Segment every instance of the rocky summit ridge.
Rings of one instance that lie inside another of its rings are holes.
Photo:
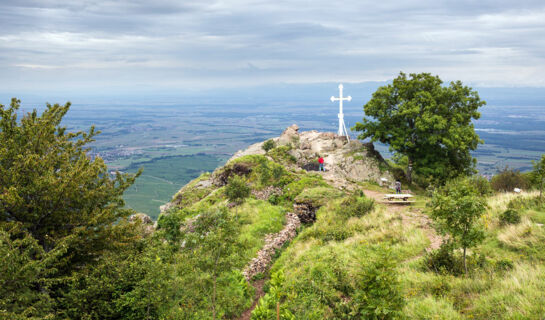
[[[236,159],[252,155],[262,155],[282,165],[291,170],[318,171],[318,160],[320,156],[324,158],[326,172],[321,173],[324,179],[331,185],[340,189],[346,189],[359,182],[373,182],[381,184],[385,180],[392,182],[393,178],[388,169],[388,164],[374,148],[373,143],[363,143],[357,140],[348,141],[346,137],[330,132],[320,132],[315,130],[300,132],[298,125],[294,124],[285,129],[279,137],[272,138],[276,147],[282,148],[290,159],[283,160],[268,154],[263,147],[265,141],[254,144],[243,150],[238,151],[227,161],[226,165],[217,169],[211,174],[207,176],[202,176],[189,183],[178,192],[169,203],[161,206],[161,214],[175,207],[180,207],[186,199],[179,197],[183,194],[187,196],[189,189],[197,193],[216,187],[220,187],[226,184],[229,177],[233,174],[247,174],[249,169],[242,165],[227,166]]]

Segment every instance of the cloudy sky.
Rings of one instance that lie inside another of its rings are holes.
[[[196,90],[203,88],[222,88],[281,83],[309,83],[335,81],[356,82],[389,80],[400,72],[432,72],[447,80],[461,80],[474,86],[532,86],[545,87],[545,2],[541,0],[530,1],[494,0],[448,0],[348,1],[296,0],[159,1],[141,0],[112,1],[94,0],[63,1],[55,0],[0,0],[0,91],[73,90],[80,92],[96,90],[124,90],[128,88],[158,88]]]

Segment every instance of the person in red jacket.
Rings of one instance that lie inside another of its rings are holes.
[[[323,171],[325,172],[324,164],[324,160],[323,157],[320,156],[318,160],[319,166],[319,171]]]

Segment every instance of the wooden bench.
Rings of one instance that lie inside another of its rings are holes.
[[[413,197],[411,194],[385,194],[383,199],[387,199],[389,201],[401,200],[406,201]]]

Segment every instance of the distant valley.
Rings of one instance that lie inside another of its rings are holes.
[[[181,103],[101,104],[74,104],[65,119],[65,124],[70,131],[87,130],[92,125],[102,132],[92,146],[91,154],[101,156],[112,170],[134,172],[143,166],[145,172],[125,194],[127,205],[137,211],[147,213],[155,219],[159,213],[159,206],[169,201],[180,188],[202,172],[211,171],[222,164],[235,152],[253,143],[277,136],[289,125],[297,123],[302,130],[337,131],[337,107],[325,98],[318,103],[316,97],[334,95],[336,87],[332,85],[330,92],[305,91],[302,97],[295,98],[295,93],[289,91],[284,99],[294,101],[290,103],[274,98],[276,92],[270,92],[255,101],[232,103],[233,97],[225,98],[227,102],[211,101],[200,104]],[[477,132],[485,142],[474,154],[478,160],[478,168],[481,174],[492,174],[507,165],[524,171],[531,169],[531,161],[538,158],[545,150],[545,103],[539,95],[531,100],[527,92],[521,91],[519,100],[516,91],[506,98],[497,91],[484,89],[480,96],[489,103],[481,109],[482,117],[475,124]],[[347,126],[352,126],[363,117],[362,101],[366,101],[375,88],[359,88],[349,84],[346,88],[348,93],[353,93],[354,100],[345,106],[345,119]],[[386,157],[390,156],[387,146],[378,145],[377,149]],[[44,107],[34,104],[28,107]],[[272,101],[264,103],[259,100]]]

